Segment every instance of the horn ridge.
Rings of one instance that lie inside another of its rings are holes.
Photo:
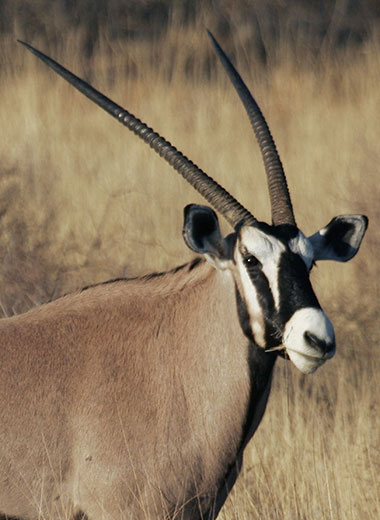
[[[266,172],[271,204],[272,220],[274,225],[286,224],[295,225],[295,219],[289,192],[283,167],[275,144],[267,123],[257,103],[237,71],[210,31],[207,31],[215,51],[241,100],[245,108],[261,151]]]
[[[234,227],[243,222],[247,224],[254,224],[256,220],[251,213],[247,210],[226,190],[215,181],[170,143],[142,121],[104,95],[89,84],[69,71],[54,60],[25,42],[18,40],[24,46],[83,94],[129,129],[146,143],[175,169],[188,182]]]
[[[242,220],[247,224],[256,222],[256,219],[226,190],[222,186],[209,176],[168,141],[163,138],[150,127],[124,109],[121,109],[121,111],[117,116],[118,120],[125,126],[142,139],[159,155],[163,158],[209,202],[217,211],[223,215],[230,224],[234,227]]]

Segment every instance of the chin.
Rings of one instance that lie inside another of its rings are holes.
[[[287,349],[286,351],[290,359],[295,366],[304,374],[310,374],[316,371],[320,366],[324,364],[325,360],[310,356],[297,352],[293,350]]]

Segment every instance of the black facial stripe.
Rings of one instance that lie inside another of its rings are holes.
[[[239,321],[244,334],[252,343],[256,345],[256,342],[251,328],[250,317],[246,304],[239,291],[237,286],[235,284],[235,291],[237,308]],[[280,328],[275,325],[275,316],[271,316],[269,317],[264,315],[263,320],[265,329],[264,333],[265,337],[265,347],[269,348],[277,346],[281,343],[281,335]]]
[[[280,300],[280,307],[279,314],[280,322],[285,324],[296,311],[302,308],[308,307],[321,308],[312,287],[309,278],[309,272],[302,258],[297,254],[287,251],[281,254],[280,259],[278,277]]]
[[[270,287],[269,282],[266,276],[260,268],[252,268],[245,266],[251,281],[255,288],[257,293],[259,304],[263,312],[264,316],[272,316],[275,310],[275,305],[273,295]]]
[[[251,281],[256,290],[258,300],[262,313],[265,330],[264,333],[266,347],[270,348],[279,345],[281,342],[281,329],[277,324],[275,304],[271,288],[267,277],[261,269],[257,267],[251,267],[246,264],[246,268]]]

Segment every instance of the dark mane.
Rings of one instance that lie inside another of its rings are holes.
[[[176,267],[168,271],[158,272],[149,273],[149,274],[137,277],[120,277],[93,284],[87,285],[80,289],[80,292],[83,292],[89,289],[100,286],[121,282],[127,282],[139,280],[143,281],[147,281],[151,280],[155,278],[176,274],[178,272],[183,271],[187,269],[187,272],[190,272],[204,261],[201,257],[196,257],[191,261]]]

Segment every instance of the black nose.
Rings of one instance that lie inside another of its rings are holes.
[[[319,338],[312,333],[307,330],[304,334],[305,339],[310,346],[314,349],[321,353],[325,358],[331,357],[335,350],[335,342],[333,341],[327,342],[320,338]]]

